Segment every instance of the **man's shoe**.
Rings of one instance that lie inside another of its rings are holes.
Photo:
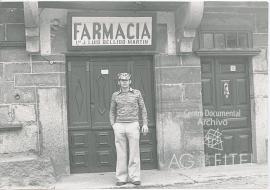
[[[116,182],[116,186],[121,186],[127,184],[127,182]]]
[[[135,182],[130,182],[135,185],[137,186],[142,184],[141,183],[140,181],[139,181],[133,181]]]

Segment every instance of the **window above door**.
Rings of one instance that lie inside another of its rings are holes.
[[[219,49],[238,48],[246,49],[248,48],[252,48],[251,37],[251,32],[247,31],[200,31],[200,49]]]
[[[256,55],[261,51],[258,49],[254,49],[252,43],[252,30],[245,27],[225,27],[207,27],[203,26],[198,33],[199,39],[199,49],[195,52],[200,56],[216,56],[223,55],[221,56],[227,55],[231,56],[237,55],[244,56],[242,55],[248,56],[252,56]]]

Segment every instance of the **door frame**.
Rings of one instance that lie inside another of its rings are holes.
[[[66,52],[65,55],[65,65],[66,95],[67,115],[67,126],[70,126],[69,115],[70,114],[69,105],[69,76],[68,74],[69,66],[68,62],[70,58],[75,57],[90,57],[88,58],[95,57],[113,57],[142,56],[147,56],[151,57],[152,60],[151,65],[152,78],[153,84],[152,83],[153,95],[154,95],[152,99],[153,109],[154,114],[155,130],[155,143],[154,141],[156,149],[155,150],[156,158],[156,162],[154,167],[159,170],[159,155],[157,149],[157,143],[158,139],[157,132],[157,115],[156,108],[157,104],[156,99],[156,90],[155,69],[155,56],[157,52],[155,51],[121,51],[117,52],[113,51],[107,51],[89,52],[81,51],[79,52]],[[67,141],[68,155],[67,153],[69,164],[69,171],[71,167],[70,156],[70,145],[69,140]],[[67,127],[67,131],[68,137],[69,139],[69,132],[68,134],[69,127]]]

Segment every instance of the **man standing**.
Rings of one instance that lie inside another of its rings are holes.
[[[140,134],[139,117],[139,113],[141,112],[143,121],[142,132],[144,135],[148,132],[147,113],[143,99],[140,91],[130,87],[131,82],[129,73],[118,73],[118,83],[120,86],[120,90],[115,92],[112,94],[110,112],[110,122],[114,131],[115,137],[115,143],[117,155],[116,171],[116,175],[117,181],[116,185],[119,186],[126,184],[129,180],[134,185],[141,185],[140,176],[140,157],[139,142]],[[129,146],[129,156],[127,154],[127,142]],[[127,163],[127,157],[130,158]]]

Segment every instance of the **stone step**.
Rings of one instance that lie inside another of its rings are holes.
[[[57,181],[53,167],[50,158],[40,157],[32,153],[27,152],[27,153],[0,154],[0,188],[6,187],[17,186],[23,187],[24,186],[49,186]]]

